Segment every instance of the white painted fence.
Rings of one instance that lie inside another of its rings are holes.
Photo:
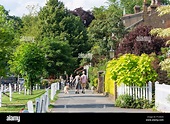
[[[35,108],[35,112],[38,113],[44,113],[48,111],[48,107],[50,103],[49,88],[47,88],[45,93],[39,98],[36,98]],[[14,84],[14,90],[13,91],[11,85],[10,83],[8,87],[5,85],[1,85],[0,90],[0,108],[2,105],[2,97],[3,93],[2,92],[4,92],[4,93],[9,92],[9,98],[11,102],[12,100],[12,92],[14,91],[15,93],[16,89],[15,90],[16,86]],[[56,91],[60,89],[59,86],[59,82],[58,82],[51,84],[51,100],[53,100],[55,95],[56,95]],[[33,102],[29,100],[27,103],[28,111],[29,113],[33,113],[34,111]],[[39,89],[37,85],[36,86],[34,89],[37,89],[35,90]],[[19,88],[19,95],[20,93],[20,86]]]
[[[152,82],[148,82],[148,84],[145,84],[147,85],[142,87],[136,86],[127,86],[124,84],[123,83],[119,86],[117,86],[117,96],[118,96],[122,95],[127,94],[131,96],[133,96],[134,99],[141,98],[148,100],[149,100],[150,103],[152,100]]]
[[[163,84],[159,84],[159,82],[155,82],[155,106],[158,111],[165,112],[170,112],[170,85]]]
[[[45,93],[39,98],[36,98],[35,107],[35,113],[46,113],[48,111],[48,107],[50,103],[49,90],[49,88],[47,88]],[[53,100],[55,95],[56,95],[56,91],[59,90],[59,84],[58,82],[56,83],[52,83],[51,86],[51,100]],[[30,113],[34,112],[33,103],[30,101],[27,102],[28,112]]]
[[[59,82],[55,82],[57,83],[52,83],[51,86],[51,100],[53,100],[57,90],[59,90]]]

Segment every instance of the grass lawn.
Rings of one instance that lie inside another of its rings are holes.
[[[3,94],[2,97],[2,107],[0,107],[0,113],[5,113],[9,112],[8,113],[12,112],[13,113],[18,113],[21,109],[25,108],[23,109],[27,109],[27,102],[30,100],[34,101],[32,102],[35,103],[35,99],[38,98],[43,95],[46,91],[43,89],[40,90],[34,90],[32,95],[25,95],[23,91],[19,94],[18,92],[13,92],[12,95],[12,101],[10,101],[9,94],[10,93]],[[58,93],[57,92],[55,96],[54,99],[55,100],[50,100],[50,104],[56,101],[58,97],[57,96]],[[50,105],[49,104],[49,108],[51,108],[54,106]],[[52,90],[49,90],[49,98],[50,96],[50,91]],[[60,91],[56,91],[58,92]]]

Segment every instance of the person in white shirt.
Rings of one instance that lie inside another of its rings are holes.
[[[80,80],[80,76],[77,72],[77,74],[74,79],[73,82],[75,82],[75,90],[76,88],[75,93],[78,94],[79,94],[79,90],[81,89]]]
[[[81,72],[83,73],[80,78],[82,90],[82,93],[85,93],[85,91],[87,83],[87,76],[85,75],[85,71]]]

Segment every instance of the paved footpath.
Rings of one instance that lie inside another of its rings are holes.
[[[98,93],[93,94],[90,90],[86,90],[86,92],[85,94],[79,93],[81,94],[76,94],[75,95],[74,90],[69,90],[69,94],[64,94],[63,91],[62,89],[58,95],[59,98],[58,99],[55,103],[53,108],[49,111],[52,113],[160,113],[155,111],[154,111],[151,109],[129,109],[116,107],[114,106],[114,102],[108,97],[107,97],[102,94],[96,94]]]

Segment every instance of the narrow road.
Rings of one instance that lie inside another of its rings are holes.
[[[69,94],[63,94],[65,93],[61,90],[59,94],[58,95],[59,98],[58,99],[55,103],[54,105],[54,109],[53,107],[50,112],[53,113],[160,113],[155,111],[154,111],[151,109],[130,109],[115,107],[114,104],[113,100],[112,100],[108,97],[107,97],[102,94],[98,94],[96,93],[94,94],[90,91],[92,90],[86,90],[86,92],[85,94],[79,93],[81,94],[76,94],[75,95],[74,90],[69,90]]]

